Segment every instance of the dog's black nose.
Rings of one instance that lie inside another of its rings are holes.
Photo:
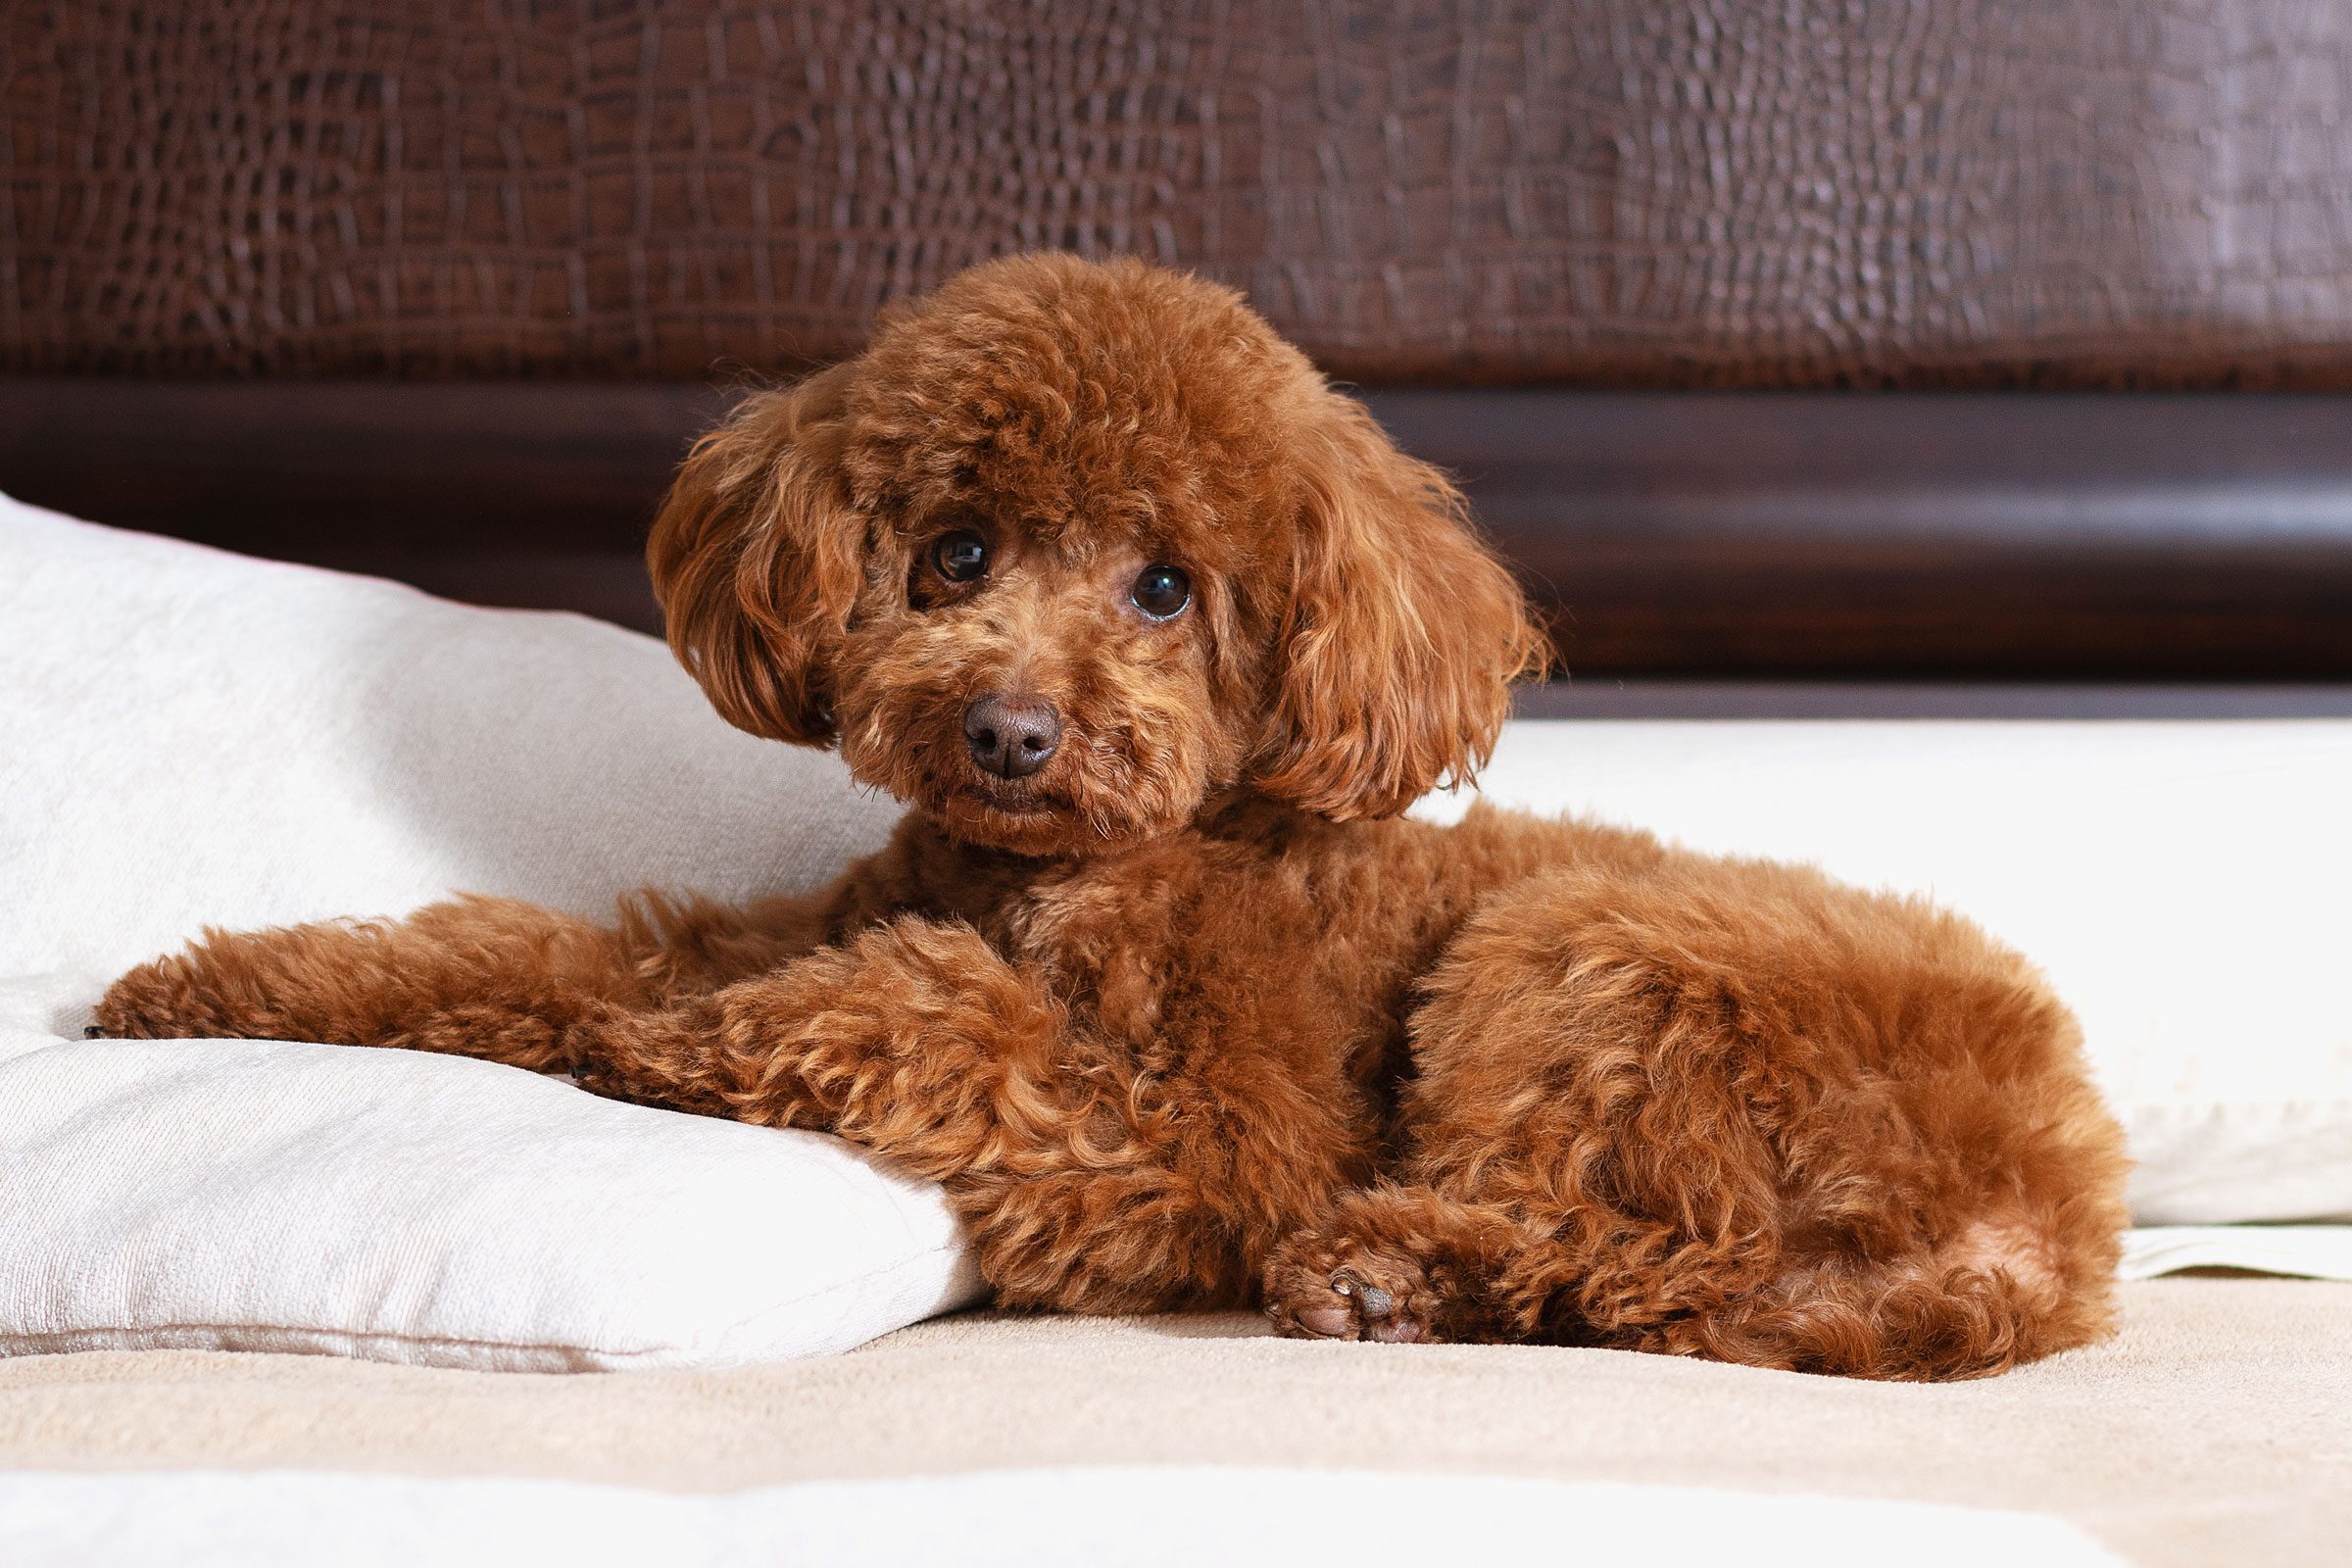
[[[964,710],[963,729],[971,759],[983,770],[1008,779],[1031,775],[1040,769],[1054,753],[1062,736],[1058,711],[1049,703],[991,694],[972,701]]]

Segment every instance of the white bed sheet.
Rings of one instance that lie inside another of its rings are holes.
[[[1368,1561],[1396,1564],[1740,1564],[1744,1568],[1984,1568],[1987,1563],[2053,1568],[2118,1568],[2123,1560],[2071,1523],[2028,1514],[1912,1502],[1474,1475],[1147,1466],[993,1471],[886,1480],[817,1481],[702,1496],[558,1481],[300,1472],[23,1473],[0,1477],[0,1558],[16,1568],[253,1568],[328,1563],[347,1568],[563,1563],[568,1568],[1192,1568]]]

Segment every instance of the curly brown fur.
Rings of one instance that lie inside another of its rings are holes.
[[[463,900],[403,921],[220,935],[118,981],[98,1015],[119,1036],[265,1035],[448,1051],[573,1071],[597,1092],[754,1122],[830,1128],[948,1186],[1002,1302],[1092,1312],[1260,1301],[1284,1332],[1345,1339],[1577,1342],[1893,1379],[1977,1375],[2094,1339],[2108,1326],[2124,1164],[2117,1131],[2084,1080],[2074,1023],[2029,965],[1954,916],[1775,864],[1697,858],[1633,832],[1480,809],[1449,830],[1396,816],[1433,784],[1473,775],[1542,646],[1511,578],[1476,538],[1445,479],[1404,456],[1230,293],[1167,271],[1047,257],[992,264],[886,318],[865,355],[790,390],[754,396],[688,460],[649,547],[674,648],[729,720],[764,736],[840,747],[854,773],[910,806],[894,842],[820,895],[735,910],[642,896],[609,929],[508,902]],[[1025,770],[972,704],[990,696],[1037,718]],[[1140,573],[1164,564],[1190,574],[1191,602],[1164,619],[1144,611]]]

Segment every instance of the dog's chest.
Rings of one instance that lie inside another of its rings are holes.
[[[1164,1001],[1172,994],[1189,989],[1192,964],[1182,935],[1185,909],[1195,903],[1195,889],[1163,876],[1139,875],[1119,869],[1089,868],[1086,872],[1034,885],[1004,904],[993,933],[1009,957],[1037,966],[1061,1002],[1092,1018],[1106,1034],[1139,1045],[1160,1038],[1166,1023]]]
[[[1134,1049],[1142,1057],[1170,1064],[1231,1048],[1348,1055],[1367,1041],[1393,1033],[1415,945],[1377,911],[1394,902],[1367,881],[1317,874],[1330,868],[1265,852],[1260,846],[1194,841],[1041,879],[1006,896],[982,928],[1007,956],[1040,972],[1074,1018]]]

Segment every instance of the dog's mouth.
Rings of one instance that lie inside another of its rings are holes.
[[[1029,790],[1018,785],[1004,785],[980,780],[954,791],[960,800],[1002,815],[1016,815],[1020,818],[1040,818],[1044,815],[1062,815],[1071,808],[1069,803],[1054,799],[1044,790]]]
[[[1004,781],[977,774],[948,783],[929,809],[955,835],[974,843],[1028,856],[1066,854],[1085,847],[1093,837],[1078,807],[1060,792],[1040,786],[1036,780]]]
[[[950,794],[956,803],[1009,817],[1034,820],[1066,815],[1071,804],[1034,779],[1005,780],[976,769],[951,789]]]

